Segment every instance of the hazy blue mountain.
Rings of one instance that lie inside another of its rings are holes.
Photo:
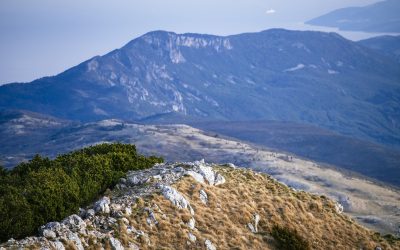
[[[378,51],[397,60],[397,62],[400,62],[400,36],[380,36],[376,37],[359,41],[359,43],[370,48]]]
[[[274,120],[308,123],[327,128],[344,134],[365,138],[390,145],[400,146],[400,64],[388,57],[333,33],[273,29],[257,33],[249,33],[224,37],[195,34],[179,34],[161,31],[151,32],[132,41],[126,45],[103,56],[97,56],[56,76],[39,79],[30,83],[14,83],[0,87],[0,108],[17,108],[43,113],[70,120],[89,121],[112,118],[141,121],[162,119],[177,123],[183,120]]]
[[[332,27],[336,27],[342,30],[360,31],[369,32],[400,32],[400,1],[396,0],[388,0],[384,1],[381,1],[377,3],[362,7],[353,7],[338,9],[313,19],[305,23],[312,25]]]

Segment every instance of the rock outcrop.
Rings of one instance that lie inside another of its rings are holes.
[[[203,161],[156,165],[152,168],[140,171],[128,172],[126,178],[122,178],[112,191],[89,206],[59,222],[50,222],[40,228],[38,236],[26,238],[18,241],[11,239],[0,247],[5,248],[74,249],[84,249],[91,248],[120,250],[125,249],[206,249],[211,250],[232,248],[243,249],[272,249],[279,248],[279,239],[274,231],[277,226],[290,229],[298,237],[304,239],[304,248],[325,249],[329,246],[336,246],[341,249],[354,247],[372,249],[380,247],[384,249],[395,249],[400,246],[400,242],[391,243],[360,226],[346,216],[337,204],[326,198],[291,189],[266,175],[235,167],[231,164],[223,166],[207,164]]]

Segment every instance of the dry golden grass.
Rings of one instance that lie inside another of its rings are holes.
[[[294,231],[310,245],[311,249],[374,249],[377,245],[385,249],[400,249],[400,241],[390,243],[382,237],[361,226],[345,215],[336,213],[334,203],[327,198],[309,194],[304,192],[296,192],[270,178],[269,176],[242,169],[235,169],[220,167],[217,171],[226,177],[226,183],[218,186],[209,186],[198,183],[190,177],[185,177],[173,186],[186,197],[195,211],[196,229],[191,231],[187,224],[191,217],[189,211],[184,209],[179,210],[161,195],[154,195],[137,203],[133,214],[129,219],[132,226],[147,233],[151,244],[147,246],[145,238],[136,238],[126,232],[126,227],[120,223],[118,234],[122,243],[127,247],[129,242],[133,242],[143,249],[205,249],[204,241],[208,238],[219,249],[278,249],[277,241],[270,235],[274,226],[279,226]],[[144,208],[152,206],[159,224],[150,226],[145,222],[148,215]],[[255,234],[250,231],[247,224],[253,222],[253,216],[256,212],[261,218],[258,228],[259,232]],[[207,206],[200,201],[199,192],[202,188],[206,191],[209,201]],[[188,232],[190,232],[197,237],[197,241],[193,243],[189,242]],[[153,207],[157,205],[159,209]]]

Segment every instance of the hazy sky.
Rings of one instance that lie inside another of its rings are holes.
[[[102,55],[113,49],[118,48],[134,38],[149,31],[162,29],[180,33],[187,32],[206,33],[224,35],[263,30],[274,27],[295,28],[305,21],[338,8],[352,6],[363,6],[379,0],[221,0],[66,0],[0,0],[0,84],[17,81],[30,81],[37,78],[58,73],[96,55]]]

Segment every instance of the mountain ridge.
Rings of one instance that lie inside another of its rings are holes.
[[[91,121],[114,118],[137,121],[165,113],[176,113],[201,120],[286,120],[309,123],[349,135],[360,137],[393,146],[400,145],[400,138],[396,137],[398,128],[397,101],[400,97],[398,63],[375,51],[345,39],[334,33],[291,31],[279,29],[223,37],[188,33],[182,34],[160,31],[150,32],[103,56],[94,57],[56,76],[39,79],[29,84],[8,84],[0,87],[0,107],[24,109],[72,120]]]
[[[255,171],[239,168],[232,164],[219,165],[206,163],[201,161],[166,164],[157,164],[149,169],[128,172],[125,177],[120,179],[117,185],[100,199],[84,208],[77,214],[70,215],[60,222],[50,222],[40,227],[38,237],[28,237],[18,241],[11,239],[0,247],[15,248],[27,248],[32,247],[65,249],[70,247],[80,249],[94,246],[121,250],[125,249],[184,248],[198,248],[210,250],[231,248],[250,249],[324,249],[328,247],[351,248],[355,247],[375,249],[383,247],[387,249],[396,249],[400,243],[396,238],[388,236],[384,237],[359,225],[343,212],[343,206],[323,196],[310,194],[287,187],[269,176]]]

